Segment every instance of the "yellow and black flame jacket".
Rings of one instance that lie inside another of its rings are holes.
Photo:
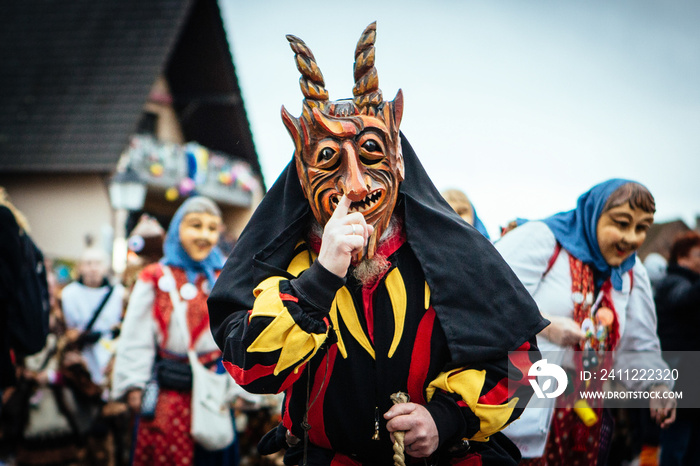
[[[254,393],[285,393],[281,431],[303,439],[306,415],[312,464],[330,464],[335,455],[364,464],[391,464],[392,448],[383,415],[391,406],[390,394],[405,390],[413,402],[425,405],[435,420],[440,436],[439,457],[464,456],[466,451],[453,450],[463,438],[472,441],[466,454],[507,464],[517,464],[518,451],[499,431],[517,417],[533,392],[526,378],[528,367],[539,358],[534,337],[546,324],[531,298],[486,238],[460,220],[435,189],[406,141],[402,141],[407,176],[401,186],[398,209],[405,224],[387,257],[390,267],[370,290],[350,276],[343,280],[323,268],[304,239],[312,216],[298,182],[292,162],[268,193],[241,236],[208,301],[214,337],[224,353],[225,366],[240,385]],[[286,451],[290,462],[299,453],[302,443]],[[278,447],[284,446],[284,435],[277,434]],[[373,440],[377,422],[380,440]]]

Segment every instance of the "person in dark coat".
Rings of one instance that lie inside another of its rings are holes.
[[[16,382],[15,362],[24,356],[33,354],[43,349],[48,333],[49,322],[48,287],[44,266],[43,255],[30,238],[29,233],[29,226],[25,216],[13,205],[4,189],[0,187],[0,394]],[[31,284],[27,278],[33,279]],[[33,284],[36,288],[29,288]]]
[[[700,339],[697,335],[700,331],[700,233],[690,230],[676,238],[671,248],[667,275],[658,286],[655,299],[658,318],[658,331],[662,350],[670,366],[678,370],[678,378],[675,391],[684,393],[684,398],[697,393],[697,386],[690,383],[688,376],[697,372],[697,353],[700,349]],[[684,400],[679,400],[679,408],[676,421],[667,429],[661,431],[661,466],[700,464],[700,409],[683,408]]]
[[[24,215],[12,203],[4,188],[0,187],[0,457],[15,449],[19,423],[17,419],[19,404],[13,401],[24,395],[18,389],[19,381],[17,376],[20,369],[18,364],[24,357],[37,353],[44,347],[49,330],[49,299],[47,278],[43,255],[29,235],[29,225]]]
[[[264,454],[286,449],[284,464],[332,465],[391,465],[395,439],[408,464],[413,458],[439,465],[517,464],[520,452],[499,430],[517,418],[534,391],[527,379],[528,370],[540,356],[534,337],[546,324],[531,297],[489,241],[454,212],[433,185],[406,138],[398,131],[404,106],[401,90],[393,101],[384,101],[378,88],[374,57],[375,24],[364,31],[356,50],[354,100],[330,101],[312,52],[298,37],[286,36],[295,52],[305,100],[301,118],[296,118],[283,109],[282,117],[296,145],[294,158],[271,188],[241,235],[208,300],[213,335],[224,353],[225,366],[242,388],[255,393],[285,393],[281,424],[262,439],[259,448]],[[409,395],[411,401],[393,405],[400,391]]]

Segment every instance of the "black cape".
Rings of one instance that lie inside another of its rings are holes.
[[[401,135],[406,178],[400,185],[397,209],[403,209],[407,240],[419,261],[431,291],[431,301],[447,339],[453,363],[457,366],[502,357],[519,347],[547,325],[530,295],[488,239],[461,219],[446,202],[431,181],[407,140]],[[243,231],[208,299],[211,329],[218,345],[223,349],[227,333],[227,323],[239,313],[252,309],[254,300],[253,289],[264,279],[274,275],[290,277],[285,270],[293,256],[294,247],[306,232],[313,215],[300,185],[293,159],[268,192]]]

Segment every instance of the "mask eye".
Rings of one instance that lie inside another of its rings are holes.
[[[324,162],[326,162],[332,159],[336,152],[332,148],[326,147],[320,151],[318,157],[318,161],[319,163]]]
[[[373,165],[382,161],[385,157],[383,145],[372,136],[365,136],[360,142],[360,160],[366,165]]]
[[[369,152],[375,152],[380,150],[379,144],[375,141],[370,139],[366,141],[362,144],[362,148]]]

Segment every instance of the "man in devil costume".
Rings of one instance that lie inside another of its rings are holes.
[[[305,43],[294,36],[287,36],[294,52],[304,99],[302,114],[297,120],[282,107],[282,118],[295,143],[294,158],[267,194],[243,232],[208,300],[212,329],[230,373],[243,388],[254,393],[285,393],[281,425],[262,439],[259,448],[264,455],[286,447],[285,464],[336,465],[392,465],[394,432],[404,431],[406,464],[517,464],[519,452],[499,431],[518,416],[532,393],[526,372],[539,357],[534,336],[546,325],[533,300],[486,238],[459,218],[436,190],[399,128],[403,109],[401,90],[393,101],[383,101],[374,65],[376,25],[372,23],[364,32],[356,48],[354,100],[329,101],[321,72]],[[391,394],[406,391],[411,402],[392,405]]]

